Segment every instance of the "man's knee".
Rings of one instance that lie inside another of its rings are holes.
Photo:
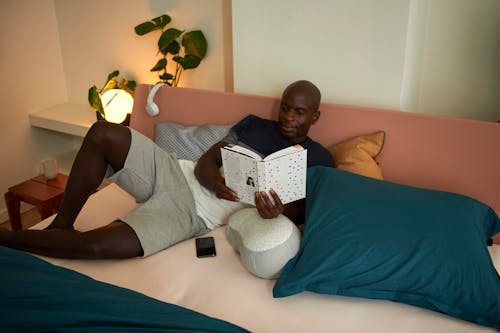
[[[112,133],[117,131],[117,127],[118,125],[104,121],[97,121],[92,125],[87,134],[87,139],[93,142],[93,143],[102,145],[110,141],[110,139],[115,135]]]
[[[104,152],[115,152],[126,154],[130,146],[131,138],[131,133],[128,127],[104,121],[98,121],[92,125],[87,134],[86,139],[89,143],[100,148]]]

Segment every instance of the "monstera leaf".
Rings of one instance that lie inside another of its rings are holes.
[[[135,31],[137,35],[141,36],[155,30],[163,29],[171,20],[170,16],[166,15],[162,15],[151,20],[140,24],[135,27]]]
[[[176,41],[179,36],[184,32],[182,31],[177,29],[171,28],[163,32],[160,37],[158,42],[158,46],[159,50],[162,54],[166,55],[170,48],[171,51],[175,51],[175,47],[171,47],[169,46],[175,42],[178,46],[178,44]],[[181,47],[179,47],[176,52],[171,52],[169,53],[175,54],[179,52],[180,48]]]
[[[191,31],[184,34],[182,40],[182,46],[184,46],[186,55],[192,55],[197,57],[201,60],[205,57],[207,50],[207,42],[203,33],[199,30],[194,30],[196,31]]]
[[[178,63],[182,66],[183,69],[192,69],[198,67],[201,61],[201,59],[196,56],[187,54],[185,57],[175,56],[172,60]]]

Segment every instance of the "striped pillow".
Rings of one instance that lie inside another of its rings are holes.
[[[190,126],[188,127],[173,123],[158,123],[156,126],[155,142],[162,148],[175,154],[179,159],[192,160],[197,160],[213,145],[225,137],[233,125],[210,125]]]

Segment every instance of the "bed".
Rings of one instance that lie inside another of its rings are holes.
[[[153,307],[161,305],[176,307],[181,323],[190,322],[189,316],[198,315],[199,326],[188,327],[194,331],[204,328],[208,331],[293,332],[493,332],[500,329],[500,297],[500,278],[500,242],[498,220],[500,209],[500,124],[361,107],[322,103],[320,121],[311,128],[310,136],[327,147],[367,133],[384,132],[383,148],[374,155],[383,176],[383,181],[339,170],[334,172],[320,168],[311,171],[311,185],[322,201],[329,196],[331,184],[347,183],[345,190],[331,195],[341,199],[338,209],[348,206],[347,197],[351,184],[370,189],[352,194],[363,206],[362,219],[371,220],[377,214],[386,214],[387,209],[377,210],[381,198],[407,208],[406,212],[394,209],[396,216],[425,216],[430,202],[441,202],[448,207],[441,219],[446,220],[449,212],[460,224],[449,224],[440,229],[438,242],[427,243],[420,238],[420,228],[395,230],[393,225],[379,225],[379,219],[364,229],[358,244],[370,243],[366,240],[392,234],[390,245],[403,247],[415,240],[415,247],[409,249],[407,261],[417,260],[414,255],[432,248],[411,267],[415,270],[391,271],[390,278],[402,274],[397,282],[387,282],[433,285],[437,280],[453,288],[442,292],[457,296],[448,307],[457,302],[474,303],[481,309],[477,314],[443,309],[440,304],[410,297],[404,291],[388,293],[371,288],[368,294],[359,288],[343,289],[329,287],[329,272],[313,270],[306,273],[315,281],[298,282],[294,275],[300,275],[301,258],[316,258],[307,251],[315,246],[315,235],[332,229],[329,223],[309,222],[309,218],[321,221],[317,212],[308,203],[308,217],[299,254],[284,269],[284,277],[277,280],[261,279],[249,273],[238,254],[227,241],[225,226],[208,233],[215,238],[217,257],[196,259],[194,239],[187,240],[145,259],[87,261],[37,257],[22,253],[7,253],[2,256],[2,267],[10,267],[15,264],[8,257],[19,256],[24,265],[9,282],[11,293],[1,298],[9,300],[0,311],[3,323],[29,322],[32,328],[46,321],[35,311],[24,310],[29,302],[16,302],[16,294],[29,300],[30,293],[39,294],[44,285],[38,286],[36,274],[30,274],[32,265],[54,265],[66,279],[89,279],[97,284],[83,287],[81,294],[74,293],[76,302],[99,294],[99,288],[118,288],[119,299],[128,304],[124,299],[145,296]],[[229,126],[249,113],[268,118],[276,118],[279,98],[206,91],[194,89],[162,87],[153,98],[160,110],[158,117],[151,117],[144,111],[151,85],[138,85],[130,126],[154,139],[158,123],[168,123],[186,126],[213,124]],[[78,218],[75,227],[80,230],[88,230],[107,223],[136,207],[134,199],[115,184],[110,184],[91,196]],[[103,314],[110,309],[99,308],[101,323],[109,320],[123,331],[128,327],[153,331],[156,326],[147,324],[149,319],[155,324],[172,309],[152,310],[159,316],[128,324],[126,320],[117,321]],[[449,262],[431,262],[445,250],[455,255],[457,272],[451,270],[443,277]],[[417,192],[424,209],[413,202],[399,202],[409,192]],[[364,267],[358,276],[368,275],[383,266],[365,268],[361,262],[357,267]],[[366,248],[358,246],[365,264],[377,256],[366,255]],[[77,324],[68,325],[76,332],[80,324],[89,322],[74,314]],[[371,190],[378,201],[371,204],[365,194]],[[42,228],[49,224],[53,216],[33,227]],[[470,226],[469,219],[480,219],[479,225]],[[426,225],[424,220],[413,220],[411,225]],[[71,310],[63,317],[70,323],[72,317]],[[482,236],[469,243],[470,234]],[[487,246],[485,240],[491,236],[494,244]],[[32,317],[22,317],[23,310]],[[438,229],[439,222],[429,226]],[[182,329],[174,324],[172,331]],[[467,293],[472,284],[473,294]],[[403,239],[399,244],[392,239]],[[53,309],[64,310],[63,305]]]

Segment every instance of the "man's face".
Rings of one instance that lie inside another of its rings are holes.
[[[295,143],[302,143],[307,137],[310,126],[316,122],[319,116],[319,112],[317,109],[317,104],[304,89],[297,88],[293,89],[286,89],[281,100],[278,123],[279,130],[282,136]]]

